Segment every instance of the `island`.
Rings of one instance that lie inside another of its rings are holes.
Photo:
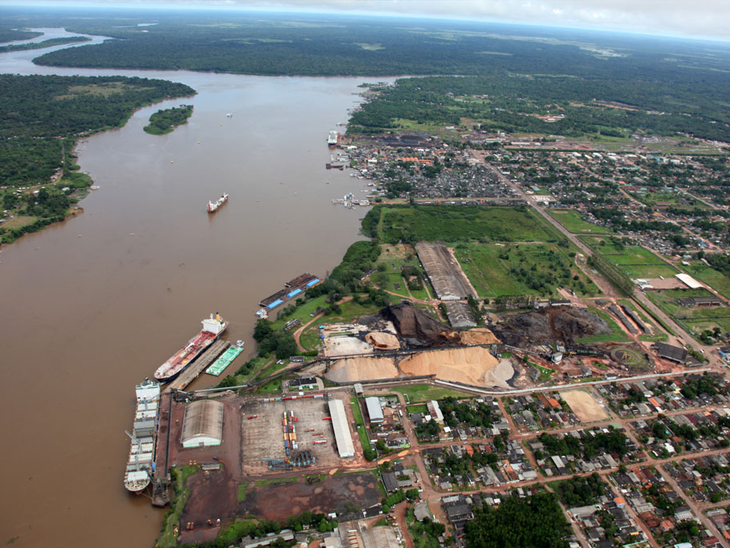
[[[186,124],[188,119],[192,116],[193,110],[193,105],[180,105],[180,107],[175,107],[168,109],[162,109],[151,115],[149,120],[149,124],[143,128],[145,132],[154,135],[161,135],[171,133],[177,126]]]

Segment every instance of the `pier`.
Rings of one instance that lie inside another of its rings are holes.
[[[219,339],[212,344],[209,349],[205,351],[202,355],[185,368],[181,374],[166,387],[166,391],[179,390],[183,390],[191,383],[226,350],[230,347],[230,342]]]

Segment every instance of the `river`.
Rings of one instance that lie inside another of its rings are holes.
[[[83,141],[78,148],[79,164],[100,187],[81,202],[84,210],[78,217],[22,238],[0,252],[0,364],[4,386],[0,409],[3,455],[0,509],[0,542],[23,547],[150,547],[159,531],[163,511],[153,509],[145,497],[129,496],[121,482],[130,444],[123,430],[131,428],[134,409],[134,387],[200,329],[200,320],[217,309],[231,322],[226,338],[246,340],[245,359],[253,355],[251,334],[258,301],[304,271],[323,276],[338,263],[349,245],[359,238],[359,220],[365,212],[333,205],[330,200],[350,192],[362,197],[363,182],[343,172],[324,170],[331,153],[325,143],[328,131],[347,119],[347,109],[357,105],[359,78],[260,77],[186,72],[65,69],[32,65],[39,50],[0,54],[0,73],[139,76],[184,82],[199,91],[195,98],[171,100],[139,110],[123,128],[95,135]],[[183,103],[195,105],[190,122],[165,136],[152,136],[141,131],[151,113]],[[206,202],[228,191],[231,200],[211,217],[205,211]],[[192,388],[212,386],[217,380],[203,375]],[[57,29],[47,29],[42,39],[66,35]]]

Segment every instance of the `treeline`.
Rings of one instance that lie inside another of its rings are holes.
[[[691,134],[709,139],[730,140],[729,116],[723,109],[722,96],[714,85],[701,85],[699,91],[695,86],[674,82],[669,93],[665,80],[651,81],[639,75],[630,81],[623,77],[617,80],[601,78],[594,74],[586,78],[542,72],[540,76],[526,78],[521,74],[497,74],[490,76],[450,77],[441,76],[401,79],[393,86],[382,90],[352,115],[348,132],[376,133],[399,128],[402,119],[412,120],[420,124],[459,125],[461,118],[469,118],[479,122],[482,130],[564,135],[576,137],[599,134],[612,137],[626,137],[637,131],[664,135]],[[634,110],[610,108],[596,102],[596,99],[634,104]],[[564,114],[558,122],[546,123],[533,114]]]
[[[497,508],[486,506],[475,511],[475,518],[465,524],[467,548],[566,548],[570,545],[564,538],[571,534],[571,529],[554,495],[547,493],[534,495],[523,499],[513,496],[507,496]]]
[[[705,259],[712,267],[725,275],[725,276],[730,277],[730,255],[724,254],[714,254],[712,255],[706,255]]]
[[[83,36],[71,36],[73,37],[59,38],[54,38],[38,42],[19,44],[12,44],[5,46],[0,46],[0,53],[3,53],[15,51],[21,51],[47,48],[60,45],[85,42],[90,41],[91,38]]]
[[[192,117],[193,109],[193,105],[182,105],[179,107],[174,107],[170,109],[161,109],[151,115],[149,120],[149,124],[142,129],[151,135],[160,135],[169,133],[173,131],[175,127],[187,123],[188,118]]]

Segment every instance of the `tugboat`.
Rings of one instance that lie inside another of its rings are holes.
[[[228,194],[224,193],[216,202],[209,201],[207,207],[208,214],[213,213],[219,209],[223,204],[227,202],[228,198]]]

